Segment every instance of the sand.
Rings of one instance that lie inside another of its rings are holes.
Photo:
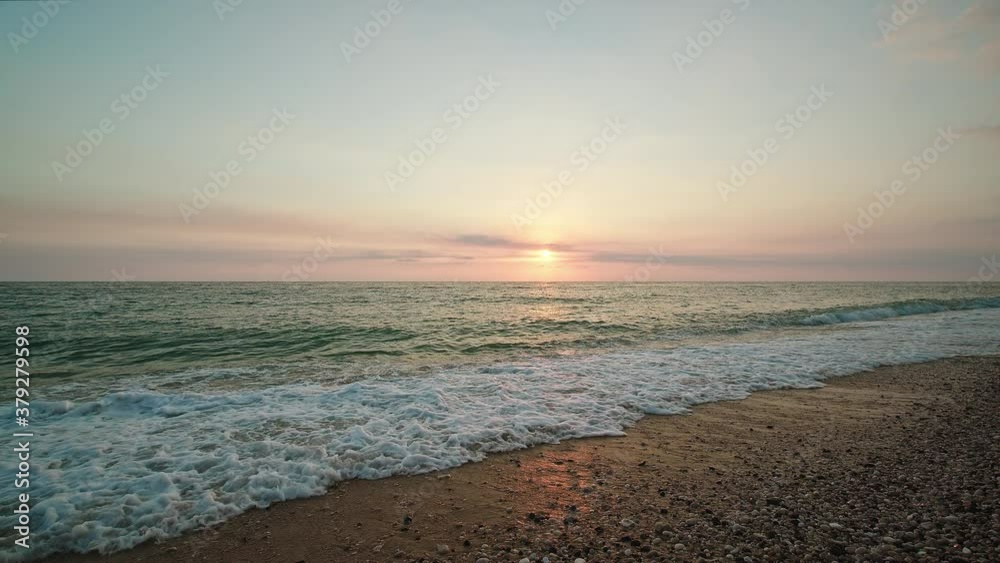
[[[253,510],[216,527],[105,557],[91,555],[50,558],[65,561],[237,561],[270,562],[363,561],[555,561],[839,560],[999,561],[1000,552],[1000,358],[962,358],[925,364],[884,368],[831,381],[822,389],[761,392],[745,400],[700,406],[691,415],[646,417],[624,437],[584,439],[491,456],[485,461],[434,474],[338,484],[324,496],[281,503],[264,510]]]

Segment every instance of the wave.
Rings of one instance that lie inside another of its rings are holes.
[[[67,551],[108,553],[226,520],[246,510],[284,500],[323,494],[333,482],[348,479],[373,479],[445,469],[501,452],[581,437],[619,435],[645,415],[681,413],[699,403],[742,398],[757,390],[817,387],[824,379],[884,366],[958,356],[1000,353],[1000,311],[982,309],[856,325],[849,330],[804,332],[759,341],[706,344],[662,350],[640,350],[443,369],[424,377],[376,378],[338,385],[287,383],[266,388],[229,390],[212,393],[170,393],[139,389],[108,394],[88,402],[57,401],[58,388],[47,391],[48,401],[33,401],[33,429],[45,439],[32,444],[32,455],[47,462],[32,467],[34,558]],[[0,483],[3,498],[14,498],[13,479]],[[9,456],[0,460],[0,472],[15,473]],[[12,513],[0,514],[0,527],[12,529]],[[12,407],[2,407],[0,416],[13,417]],[[18,556],[7,547],[0,558]]]
[[[813,314],[799,320],[798,324],[809,326],[830,325],[844,323],[883,320],[898,317],[967,310],[1000,308],[1000,298],[976,298],[968,299],[934,300],[924,299],[894,302],[870,308],[859,309],[853,308],[833,309]]]

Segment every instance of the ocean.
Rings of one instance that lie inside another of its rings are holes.
[[[817,387],[824,379],[888,365],[1000,352],[1000,284],[786,283],[709,284],[517,283],[110,283],[0,283],[0,313],[10,349],[15,345],[15,326],[29,326],[32,535],[32,558],[63,551],[114,551],[224,520],[255,506],[323,493],[334,481],[443,470],[499,452],[579,437],[620,435],[646,414],[680,414],[699,403],[742,398],[756,390]],[[11,547],[16,490],[13,479],[1,479],[0,537]],[[13,377],[2,410],[11,432],[16,432]],[[14,455],[0,456],[3,475],[17,473]]]

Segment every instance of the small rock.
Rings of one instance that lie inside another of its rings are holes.
[[[447,554],[451,551],[448,545],[444,544],[438,544],[436,549],[438,554]]]

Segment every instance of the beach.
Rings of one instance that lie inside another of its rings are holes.
[[[833,379],[820,389],[761,391],[746,399],[701,405],[688,415],[646,417],[620,437],[588,438],[491,455],[481,462],[424,475],[338,482],[326,495],[275,504],[265,510],[251,510],[218,526],[107,556],[58,556],[59,561],[459,561],[588,561],[805,560],[988,561],[1000,559],[1000,368],[999,357],[953,359],[894,367]]]

